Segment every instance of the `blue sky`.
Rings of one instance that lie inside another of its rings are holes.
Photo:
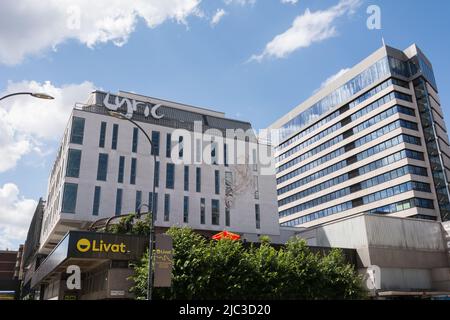
[[[14,248],[24,240],[29,220],[38,198],[46,195],[47,180],[70,109],[76,101],[83,102],[94,87],[113,92],[125,90],[223,111],[230,117],[250,121],[255,128],[264,128],[307,98],[328,78],[341,70],[352,66],[380,47],[382,36],[388,45],[403,49],[415,42],[432,61],[445,114],[448,123],[450,115],[446,107],[450,102],[450,43],[447,38],[450,28],[450,2],[442,0],[419,1],[401,0],[300,0],[296,1],[268,0],[150,0],[155,7],[151,10],[140,1],[95,1],[97,8],[88,1],[54,1],[8,0],[0,2],[0,95],[17,90],[27,89],[46,90],[59,99],[46,103],[26,97],[0,101],[0,183],[0,249],[7,247]],[[381,30],[369,30],[366,25],[368,5],[378,5],[381,10]],[[272,40],[288,31],[295,21],[301,26],[293,38],[281,43]],[[76,25],[76,17],[81,17],[80,25]]]

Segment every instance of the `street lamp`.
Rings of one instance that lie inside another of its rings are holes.
[[[153,278],[153,265],[152,261],[154,241],[154,232],[155,234],[154,225],[154,220],[155,206],[156,176],[156,165],[157,161],[156,158],[156,154],[154,151],[154,146],[152,141],[148,135],[142,127],[134,121],[124,116],[123,114],[109,110],[108,114],[116,118],[123,120],[127,120],[137,127],[141,131],[142,131],[150,144],[154,159],[153,180],[152,204],[151,213],[151,221],[149,239],[149,269],[147,282],[147,300],[152,300]],[[138,209],[138,214],[140,214],[142,204]]]
[[[26,92],[16,92],[18,93],[14,93],[6,95],[0,98],[0,100],[2,100],[12,96],[21,95],[30,95],[36,98],[49,100],[53,100],[55,98],[45,93]]]

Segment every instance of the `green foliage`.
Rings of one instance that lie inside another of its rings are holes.
[[[143,218],[139,220],[135,220],[136,216],[133,212],[127,216],[120,218],[119,222],[110,225],[107,230],[109,233],[124,234],[145,235],[149,235],[150,230],[151,218],[150,214],[143,215]]]
[[[246,247],[239,241],[233,241],[224,239],[219,241],[209,241],[188,228],[177,228],[173,227],[167,233],[173,237],[174,253],[173,280],[171,288],[154,288],[154,297],[158,299],[317,299],[360,299],[365,297],[365,292],[362,288],[361,277],[357,275],[353,267],[346,262],[341,250],[334,249],[326,255],[312,253],[304,240],[297,238],[291,239],[284,247],[277,249],[270,245],[270,241],[267,237],[261,238],[261,244]],[[146,254],[135,268],[135,274],[131,278],[136,282],[132,290],[138,299],[145,298],[146,294],[148,267],[148,255]]]

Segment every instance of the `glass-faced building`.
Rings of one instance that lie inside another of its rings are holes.
[[[450,168],[450,154],[449,141],[432,66],[430,62],[415,44],[403,51],[386,46],[378,50],[273,124],[269,129],[276,129],[277,140],[275,153],[279,217],[280,226],[297,226],[308,227],[360,213],[367,213],[443,221],[450,220],[449,190]]]
[[[156,227],[163,229],[174,225],[185,226],[201,231],[217,232],[227,230],[238,233],[250,241],[257,240],[259,235],[279,236],[279,230],[276,201],[276,184],[274,175],[262,174],[263,169],[254,155],[260,154],[259,149],[269,147],[258,142],[250,123],[226,118],[224,113],[183,104],[125,92],[114,95],[99,90],[90,95],[87,104],[74,108],[65,131],[53,169],[50,175],[41,231],[40,253],[48,254],[69,230],[87,229],[95,220],[136,212],[141,206],[143,213],[155,205]],[[142,131],[130,121],[112,116],[108,111],[119,112],[142,127],[153,143],[153,149]],[[157,191],[153,195],[153,184],[154,178]]]

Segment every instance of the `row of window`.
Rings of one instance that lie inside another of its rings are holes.
[[[305,127],[318,118],[319,118],[334,107],[342,103],[349,98],[380,79],[389,75],[390,73],[388,61],[387,57],[384,57],[352,79],[298,115],[283,125],[280,134],[280,141],[282,141],[292,134]]]
[[[348,109],[344,106],[339,109],[313,125],[302,131],[301,131],[294,136],[289,139],[281,144],[277,147],[277,151],[281,151],[283,149],[287,147],[304,136],[314,131],[319,128],[323,127],[324,125],[345,112],[346,111],[355,107],[388,87],[392,85],[398,85],[409,89],[409,83],[393,78],[391,78],[362,95],[357,98],[348,104]],[[322,132],[318,134],[324,136]]]
[[[406,165],[404,166],[366,180],[351,186],[335,191],[309,201],[300,204],[279,212],[279,216],[283,217],[300,212],[325,203],[338,199],[353,193],[358,192],[395,179],[404,175],[411,174],[423,176],[427,176],[427,172],[426,168],[410,165]],[[302,198],[302,192],[293,195],[279,201],[279,207]]]
[[[355,155],[356,162],[360,161],[380,152],[404,142],[417,145],[421,145],[420,138],[404,134],[402,134],[385,141],[375,146],[365,150]],[[315,180],[337,171],[343,168],[349,164],[348,158],[317,172],[290,184],[278,190],[278,195],[279,195]],[[313,168],[312,166],[310,169],[310,164],[307,164],[277,179],[277,185]]]
[[[359,147],[384,135],[400,127],[407,128],[413,130],[418,131],[418,127],[416,123],[407,120],[399,119],[356,140],[347,145],[354,145],[354,148]],[[318,165],[337,157],[343,154],[348,151],[346,145],[312,162],[306,166],[317,163]],[[281,172],[295,165],[304,160],[302,155],[289,161],[276,169],[277,173]],[[315,167],[316,165],[312,165],[311,168]]]
[[[366,197],[372,201],[365,200],[364,202],[355,200],[346,202],[335,206],[312,213],[304,216],[287,221],[281,224],[281,226],[285,226],[292,227],[304,224],[305,223],[346,211],[355,207],[372,202],[387,198],[388,193],[391,197],[392,196],[414,190],[431,193],[430,184],[414,181],[410,181],[375,193]],[[383,194],[387,196],[383,198],[379,196]]]
[[[62,212],[67,213],[75,213],[76,208],[78,185],[73,183],[65,183],[64,185],[62,207]],[[211,225],[220,225],[220,201],[217,199],[211,199]],[[99,211],[101,199],[101,186],[95,186],[94,193],[94,197],[92,209],[92,215],[97,216],[99,215]],[[123,189],[118,188],[116,192],[115,213],[116,216],[122,214]],[[171,209],[170,206],[170,194],[164,194],[164,212],[163,221],[169,221]],[[183,223],[189,223],[189,204],[190,198],[187,196],[183,196]],[[206,202],[205,198],[200,198],[200,224],[206,224]],[[153,195],[151,191],[148,196],[148,205],[151,210],[153,208],[153,201],[155,201],[155,220],[157,220],[157,208],[158,192]],[[260,209],[260,205],[255,203],[255,225],[257,229],[260,229],[261,224]],[[142,191],[138,190],[136,191],[135,210],[136,211],[141,207],[142,201]],[[225,210],[225,225],[230,226],[231,220],[230,213],[230,209],[226,207]]]
[[[277,157],[277,161],[280,161],[301,150],[315,142],[330,134],[334,132],[340,128],[347,124],[351,121],[355,121],[359,118],[388,103],[396,98],[404,100],[411,102],[412,100],[411,96],[402,93],[396,92],[392,92],[372,103],[332,126],[320,132],[309,139],[294,147],[286,151],[282,154]],[[398,106],[398,108],[390,111],[391,112],[388,116],[392,115],[394,112],[398,112],[410,115],[415,116],[414,110],[409,108]],[[369,121],[375,121],[375,116],[369,120],[361,124],[357,127],[353,129],[354,133],[361,131],[362,129],[370,127],[373,123]],[[386,118],[386,114],[380,114],[379,117]]]
[[[434,209],[434,205],[432,200],[429,199],[417,198],[410,199],[391,204],[381,207],[373,209],[368,212],[371,214],[388,214],[403,211],[415,207],[430,209]]]
[[[363,175],[378,169],[384,167],[388,166],[403,159],[408,158],[419,160],[424,160],[423,153],[407,149],[393,154],[370,163],[357,169],[351,171],[336,177],[304,190],[296,194],[295,200],[297,200],[315,193],[331,188],[335,186],[358,176]],[[279,204],[282,205],[289,203],[282,200],[279,201]]]
[[[365,121],[351,129],[340,135],[316,147],[296,158],[300,161],[304,160],[324,150],[329,148],[338,143],[344,140],[350,136],[358,133],[388,118],[397,113],[401,113],[409,115],[414,115],[414,110],[410,108],[405,107],[396,105]],[[296,146],[287,153],[289,153],[292,151],[299,151],[298,146]]]

